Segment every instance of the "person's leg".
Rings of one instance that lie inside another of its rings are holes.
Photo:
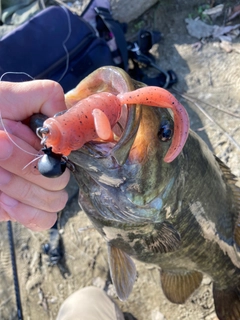
[[[71,295],[65,300],[61,306],[56,320],[124,320],[124,316],[116,304],[108,297],[104,291],[96,287],[87,287],[77,291]]]

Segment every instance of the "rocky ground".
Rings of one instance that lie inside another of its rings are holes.
[[[206,277],[201,286],[184,305],[171,304],[163,295],[160,285],[159,270],[155,267],[136,262],[138,277],[132,293],[126,302],[119,302],[109,281],[109,271],[105,243],[97,232],[90,227],[90,223],[86,216],[79,210],[76,195],[61,214],[59,220],[59,228],[61,233],[64,252],[64,259],[59,266],[49,266],[47,262],[48,255],[42,253],[42,245],[49,240],[49,232],[35,233],[17,224],[13,224],[16,253],[24,319],[34,320],[41,319],[55,319],[60,305],[71,293],[78,289],[92,284],[107,289],[109,295],[115,299],[123,311],[130,312],[139,320],[183,320],[187,319],[202,320],[216,320],[211,292],[211,280]],[[231,168],[233,173],[240,178],[240,170],[239,161],[240,151],[217,125],[206,117],[196,106],[200,105],[235,141],[240,141],[240,120],[236,116],[240,116],[239,107],[239,94],[240,56],[238,50],[239,38],[234,39],[232,52],[226,51],[219,39],[207,38],[201,41],[188,34],[185,19],[199,15],[202,11],[198,1],[162,1],[147,12],[140,18],[130,24],[128,37],[132,39],[139,28],[146,28],[160,30],[163,36],[159,44],[154,46],[153,51],[161,68],[174,70],[178,76],[179,82],[173,87],[180,92],[190,97],[194,103],[181,97],[176,91],[172,91],[188,110],[191,122],[191,126],[207,143],[214,152]],[[13,281],[6,223],[0,223],[0,237],[0,320],[16,319],[16,311]],[[213,23],[222,25],[226,16],[226,10],[224,14]],[[220,108],[233,113],[235,116],[223,113]],[[225,1],[225,5],[229,7],[236,2]],[[237,18],[232,24],[240,23]]]

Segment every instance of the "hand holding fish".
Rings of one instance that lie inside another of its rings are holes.
[[[56,212],[60,210],[65,206],[67,199],[67,194],[63,190],[69,179],[69,174],[68,170],[59,178],[49,180],[42,176],[34,166],[29,166],[23,169],[25,165],[35,158],[39,151],[40,145],[39,140],[27,126],[21,122],[35,113],[43,113],[49,116],[65,109],[64,95],[61,87],[57,83],[50,81],[31,81],[33,82],[18,83],[0,82],[0,110],[1,114],[0,135],[0,221],[9,220],[18,221],[27,227],[36,231],[47,229],[53,225],[56,219]]]

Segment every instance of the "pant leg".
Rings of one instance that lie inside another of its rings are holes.
[[[96,287],[87,287],[77,291],[71,295],[65,300],[61,306],[56,320],[124,320],[124,317],[118,306],[108,297],[104,291]]]

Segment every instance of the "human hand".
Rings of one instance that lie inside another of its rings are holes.
[[[11,138],[20,148],[17,147],[9,138],[0,123],[0,221],[5,221],[9,220],[16,221],[33,230],[38,231],[50,228],[55,222],[57,217],[56,213],[64,208],[68,197],[64,189],[69,180],[70,175],[68,170],[58,178],[50,179],[43,176],[39,173],[34,162],[25,168],[25,166],[36,157],[23,151],[23,149],[32,154],[37,155],[41,147],[39,139],[28,127],[21,122],[35,113],[41,113],[50,117],[56,113],[66,109],[63,90],[60,85],[55,82],[47,80],[33,80],[35,81],[19,83],[0,82],[0,110],[4,125]]]

